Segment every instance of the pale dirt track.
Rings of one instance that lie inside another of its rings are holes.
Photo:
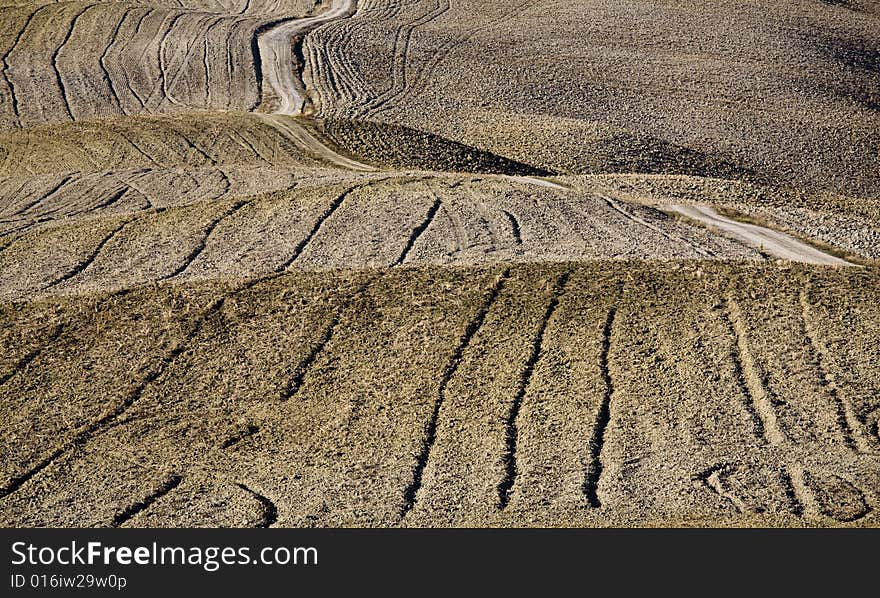
[[[312,152],[330,165],[356,172],[368,172],[377,171],[375,167],[363,163],[341,155],[322,142],[295,120],[280,118],[274,115],[258,115],[259,118],[283,134],[295,141],[298,146]]]
[[[265,84],[268,83],[280,103],[270,111],[273,115],[290,116],[298,116],[302,114],[305,102],[306,88],[299,75],[292,51],[296,39],[302,37],[312,30],[336,19],[350,15],[356,7],[356,0],[332,0],[331,6],[318,15],[287,20],[273,26],[258,36],[258,45],[264,80],[264,102],[266,94]],[[312,150],[333,165],[355,171],[366,172],[376,170],[373,167],[340,155],[293,121],[274,118],[267,115],[264,119],[274,127],[294,137],[305,147]]]
[[[262,64],[263,75],[281,102],[272,112],[283,115],[297,116],[302,113],[305,101],[306,88],[298,75],[292,51],[293,40],[322,25],[351,14],[355,8],[356,0],[331,0],[329,8],[314,16],[291,19],[278,24],[259,36],[258,42]]]
[[[509,177],[509,179],[513,181],[535,185],[541,186],[553,189],[564,190],[567,188],[554,182],[533,177],[515,176]]]
[[[726,234],[732,236],[761,251],[783,260],[829,266],[849,266],[849,262],[819,250],[787,234],[754,224],[744,223],[725,217],[710,207],[693,205],[669,205],[664,208],[705,224]]]

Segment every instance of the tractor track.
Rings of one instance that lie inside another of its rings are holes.
[[[584,478],[583,491],[589,505],[593,508],[598,508],[602,506],[598,491],[599,485],[604,468],[602,457],[606,433],[611,420],[612,412],[612,404],[615,390],[610,368],[610,358],[612,346],[614,326],[618,310],[618,306],[622,299],[623,291],[622,286],[617,289],[615,302],[608,311],[602,330],[602,338],[599,364],[602,380],[605,388],[596,418],[591,438],[588,444],[589,458],[589,464]]]
[[[140,513],[146,511],[153,505],[180,485],[183,480],[181,476],[173,474],[152,493],[139,501],[129,506],[114,516],[110,527],[118,528],[122,526]]]
[[[541,358],[544,339],[547,328],[556,310],[568,284],[570,273],[566,272],[557,278],[552,295],[532,343],[532,350],[521,374],[517,390],[505,420],[505,441],[506,445],[502,458],[505,473],[497,488],[499,510],[504,510],[508,505],[515,486],[518,473],[517,458],[518,430],[518,417],[535,368]]]
[[[403,494],[403,504],[400,511],[400,519],[405,518],[415,505],[422,483],[424,471],[430,459],[435,442],[440,416],[446,397],[446,388],[454,376],[463,360],[464,356],[474,337],[481,329],[488,314],[500,295],[505,284],[510,276],[510,270],[506,269],[500,276],[484,300],[476,314],[469,322],[445,369],[440,381],[430,417],[425,428],[425,436],[413,470],[411,480]]]

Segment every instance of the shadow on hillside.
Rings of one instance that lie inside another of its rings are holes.
[[[398,125],[365,121],[339,120],[322,120],[308,122],[321,136],[341,153],[372,164],[400,169],[406,169],[527,176],[549,176],[556,173],[520,162],[430,133]]]

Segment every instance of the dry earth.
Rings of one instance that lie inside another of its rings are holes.
[[[451,268],[435,267],[284,274],[261,279],[150,286],[115,294],[101,293],[8,305],[4,309],[2,397],[4,432],[2,521],[8,525],[431,525],[877,524],[880,398],[876,368],[879,329],[877,272],[855,269],[595,261],[590,263]]]
[[[51,3],[20,0],[0,4],[0,524],[8,526],[429,526],[878,525],[880,501],[880,386],[880,10],[873,1],[664,1],[278,0]]]

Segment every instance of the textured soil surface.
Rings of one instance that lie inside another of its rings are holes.
[[[8,525],[264,525],[270,503],[280,525],[466,525],[843,524],[875,525],[880,473],[878,358],[880,280],[876,272],[799,267],[597,262],[586,264],[403,268],[325,273],[299,272],[259,279],[167,285],[23,303],[3,307],[3,471],[2,522]]]
[[[664,525],[879,526],[880,493],[880,7],[870,0],[701,1],[519,0],[314,0],[47,2],[30,0],[0,6],[0,526],[660,526]]]

